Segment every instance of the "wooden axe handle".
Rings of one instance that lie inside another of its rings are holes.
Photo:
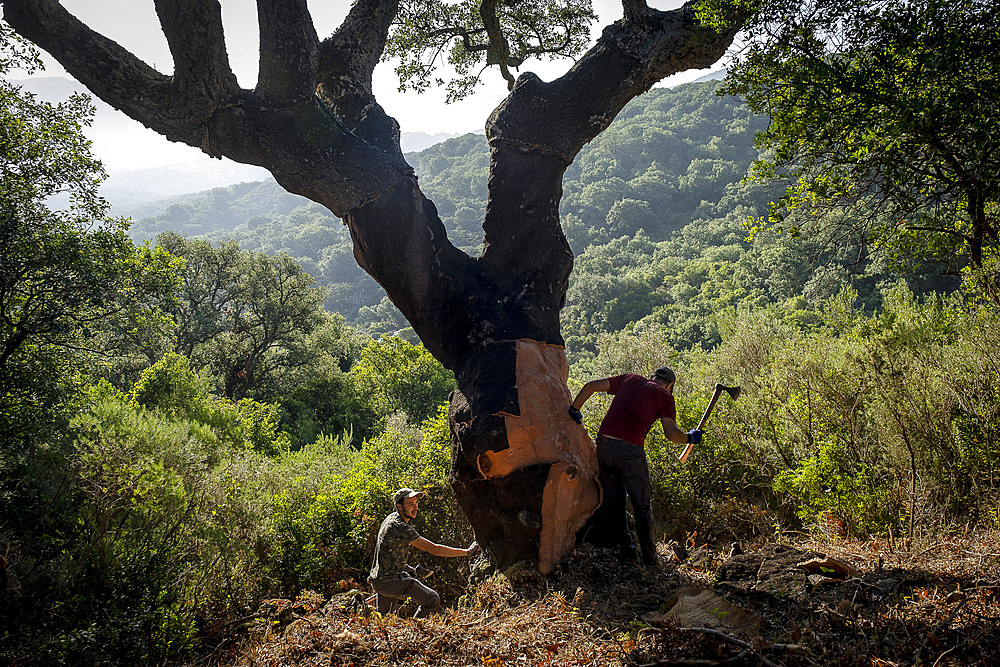
[[[722,384],[717,384],[710,401],[697,428],[699,431],[703,429],[715,405],[723,390]],[[685,463],[694,447],[693,443],[687,443],[678,458],[681,463]]]
[[[698,430],[703,430],[713,409],[717,402],[724,388],[721,384],[717,384],[716,386],[709,404],[706,409],[697,427]]]

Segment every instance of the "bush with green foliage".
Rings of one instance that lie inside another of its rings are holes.
[[[937,529],[960,522],[987,520],[998,493],[993,464],[982,464],[996,449],[990,436],[1000,425],[996,404],[981,398],[980,391],[991,397],[997,376],[996,349],[989,347],[998,335],[996,310],[981,308],[972,312],[956,299],[917,298],[904,283],[883,287],[881,308],[869,315],[855,308],[856,294],[849,289],[823,304],[822,325],[810,332],[796,331],[761,315],[735,320],[711,363],[720,377],[730,377],[742,384],[744,396],[718,415],[709,437],[732,441],[740,458],[766,472],[781,503],[790,503],[805,525],[824,526],[830,518],[846,532],[857,535]]]
[[[144,371],[129,395],[135,406],[159,411],[173,418],[190,420],[209,428],[201,433],[202,438],[217,440],[232,449],[249,448],[269,456],[274,456],[288,450],[290,445],[288,435],[279,430],[280,405],[263,403],[247,398],[234,401],[213,395],[205,378],[191,370],[189,358],[171,352]]]
[[[849,289],[821,304],[816,322],[805,328],[788,324],[773,310],[727,314],[721,320],[722,343],[715,351],[672,351],[667,331],[642,324],[599,338],[597,357],[580,357],[572,373],[581,380],[626,372],[648,373],[666,362],[677,370],[678,423],[684,430],[696,424],[716,382],[743,387],[739,401],[721,400],[708,425],[705,439],[683,466],[676,462],[677,451],[654,424],[646,443],[654,489],[654,512],[663,535],[674,540],[696,530],[702,538],[719,540],[805,527],[859,536],[945,530],[957,523],[994,524],[999,490],[996,461],[1000,410],[996,403],[1000,317],[994,308],[969,309],[955,298],[918,297],[902,282],[880,289],[881,307],[869,314],[857,308],[857,294]],[[585,424],[595,433],[608,399],[597,397],[586,405]]]
[[[444,368],[421,344],[414,345],[396,336],[388,336],[375,340],[371,340],[361,352],[359,361],[350,371],[351,382],[369,410],[376,416],[378,423],[383,424],[393,415],[403,412],[412,423],[419,423],[435,414],[439,406],[456,387],[453,373]]]
[[[264,506],[258,501],[273,484],[268,460],[247,444],[232,446],[246,436],[245,425],[203,422],[220,414],[219,398],[185,395],[183,401],[167,407],[143,407],[134,399],[159,382],[149,381],[128,396],[104,382],[90,390],[88,404],[68,425],[74,439],[72,455],[53,470],[60,493],[49,502],[65,502],[73,526],[48,538],[55,553],[30,563],[22,552],[12,563],[18,589],[32,593],[30,602],[16,608],[36,610],[37,616],[20,616],[14,624],[34,638],[24,647],[4,647],[13,657],[26,650],[42,663],[163,662],[184,655],[197,645],[202,619],[244,615],[265,590],[258,547]],[[186,389],[196,384],[190,372],[171,375]],[[163,376],[163,366],[146,374]],[[173,409],[183,402],[186,415]]]

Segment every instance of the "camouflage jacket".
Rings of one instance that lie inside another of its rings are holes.
[[[406,566],[406,554],[412,541],[420,537],[419,533],[396,512],[392,512],[382,523],[378,533],[373,566],[370,573],[370,581],[385,581],[399,578]]]

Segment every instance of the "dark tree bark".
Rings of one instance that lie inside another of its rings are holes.
[[[47,51],[101,99],[172,140],[199,147],[206,153],[268,168],[282,187],[322,204],[349,224],[358,263],[380,283],[432,354],[456,374],[458,389],[450,401],[453,442],[452,485],[480,540],[499,566],[530,558],[545,573],[572,550],[576,531],[599,504],[596,455],[587,433],[568,417],[567,365],[558,321],[574,259],[557,217],[563,174],[582,146],[604,130],[626,103],[671,73],[710,66],[722,56],[743,20],[737,15],[722,33],[699,26],[692,3],[671,12],[652,11],[643,0],[623,0],[625,19],[607,27],[595,46],[561,78],[549,83],[524,73],[485,124],[491,155],[484,247],[479,257],[470,257],[451,245],[433,204],[423,195],[400,150],[398,124],[385,114],[372,95],[371,78],[399,4],[394,0],[359,0],[336,33],[319,42],[304,0],[258,0],[261,51],[259,83],[254,91],[238,89],[223,44],[220,7],[215,0],[156,0],[157,13],[175,61],[175,75],[165,76],[75,19],[54,0],[3,0],[5,18],[17,31]]]

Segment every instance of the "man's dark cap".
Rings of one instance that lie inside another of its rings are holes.
[[[676,377],[674,371],[668,367],[660,367],[654,372],[653,377],[655,379],[659,379],[668,385],[671,383],[676,381]]]
[[[405,499],[417,497],[418,498],[424,497],[427,493],[409,488],[405,487],[396,491],[393,497],[394,501],[394,504],[398,505],[402,504]]]

